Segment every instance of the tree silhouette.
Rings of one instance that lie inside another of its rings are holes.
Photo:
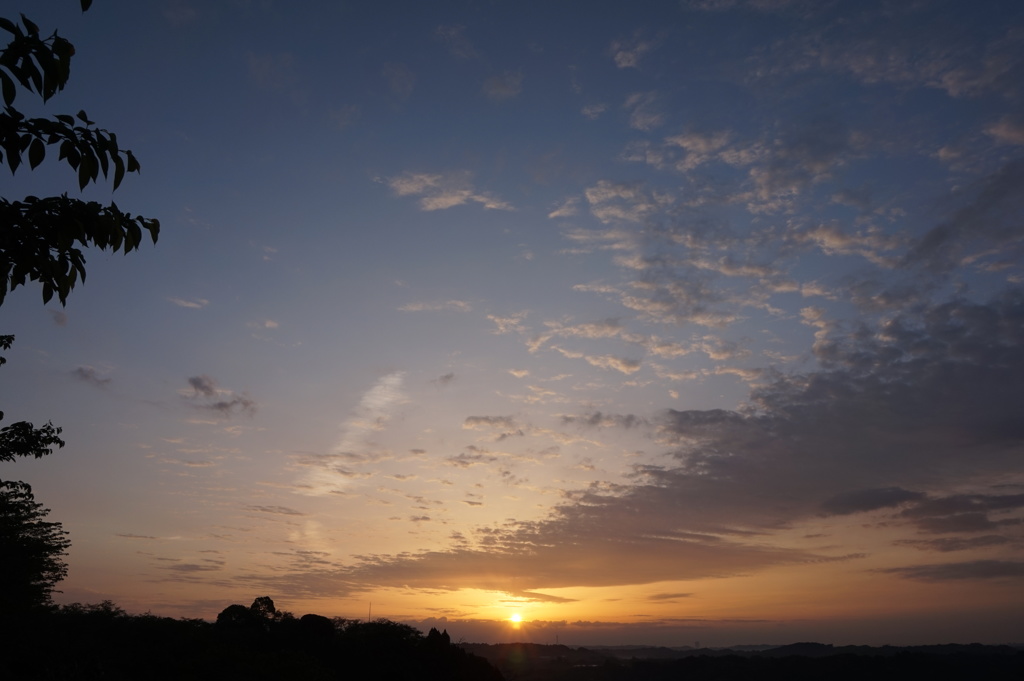
[[[49,511],[34,500],[30,486],[24,482],[0,480],[0,612],[22,611],[49,605],[54,587],[67,574],[67,566],[63,559],[70,544],[60,523],[44,521]],[[0,429],[0,462],[12,462],[17,456],[38,458],[51,453],[53,447],[62,447],[65,443],[58,437],[61,431],[50,423],[38,429],[28,422],[18,422]],[[0,349],[10,349],[14,336],[0,336]],[[0,357],[0,365],[5,364],[5,358]]]
[[[70,544],[60,523],[45,521],[48,511],[33,499],[30,486],[22,482],[0,480],[0,592],[0,612],[7,614],[22,612],[50,605],[52,592],[56,584],[67,575],[67,565],[63,559]]]
[[[0,28],[13,36],[11,40],[0,52],[0,87],[5,107],[0,114],[0,162],[5,162],[13,175],[26,160],[31,170],[43,162],[50,146],[58,146],[58,158],[76,171],[80,190],[100,179],[111,177],[115,191],[127,172],[138,172],[141,166],[130,150],[120,149],[116,135],[95,126],[83,109],[75,115],[58,114],[50,118],[27,117],[13,106],[20,89],[39,96],[44,103],[65,87],[69,78],[74,46],[55,31],[48,37],[41,37],[39,27],[22,14],[20,24],[0,16]],[[0,197],[0,305],[9,291],[29,281],[41,281],[44,304],[56,294],[62,305],[78,280],[86,279],[85,260],[80,247],[92,246],[127,253],[140,247],[145,229],[155,243],[159,232],[159,221],[123,212],[112,201],[108,206],[63,195],[39,198],[32,195],[16,202]],[[83,11],[88,9],[92,0],[79,0]]]
[[[50,118],[28,117],[14,107],[19,91],[38,96],[44,103],[64,88],[69,78],[74,46],[56,32],[43,38],[38,26],[22,14],[19,23],[0,16],[0,29],[12,37],[0,51],[0,93],[4,105],[0,115],[0,159],[14,175],[26,160],[32,170],[45,160],[49,147],[58,147],[58,158],[76,171],[80,191],[101,177],[110,178],[116,191],[126,172],[139,172],[140,166],[131,151],[120,148],[115,134],[95,126],[83,109],[74,116],[59,113]],[[107,206],[62,195],[42,198],[29,196],[18,202],[0,197],[0,306],[9,291],[32,280],[41,282],[44,305],[56,294],[62,306],[77,282],[86,278],[85,260],[81,247],[129,251],[140,248],[144,229],[155,243],[159,232],[159,221],[122,212],[113,201]],[[49,605],[54,587],[68,572],[63,558],[70,544],[60,524],[44,520],[49,511],[36,502],[27,483],[0,480],[0,612]],[[0,429],[0,462],[9,462],[20,456],[39,458],[64,445],[59,429],[49,422],[38,428],[24,420]],[[15,336],[0,336],[0,349],[9,350]],[[93,0],[79,0],[83,12],[88,10]]]
[[[257,616],[266,620],[274,620],[279,618],[279,614],[272,599],[267,596],[256,597],[249,609]]]

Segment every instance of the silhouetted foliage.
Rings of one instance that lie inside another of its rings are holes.
[[[26,116],[14,106],[20,92],[38,96],[44,104],[64,88],[69,79],[74,46],[55,31],[45,38],[36,24],[21,14],[20,23],[0,16],[0,30],[12,36],[0,52],[0,95],[4,100],[0,118],[0,159],[14,175],[26,161],[31,170],[41,165],[51,147],[57,147],[58,159],[76,171],[79,191],[103,177],[111,179],[115,191],[127,173],[139,172],[140,165],[131,151],[120,148],[115,134],[95,126],[84,111],[44,118]],[[29,281],[40,281],[44,304],[56,294],[62,306],[76,283],[87,276],[81,246],[130,252],[141,246],[144,229],[155,243],[159,232],[159,221],[124,213],[112,201],[108,206],[63,196],[27,197],[18,202],[0,198],[0,306],[9,291]],[[68,573],[63,559],[70,544],[59,523],[44,521],[49,511],[36,502],[27,483],[0,480],[0,617],[16,609],[48,606],[54,586]],[[49,422],[39,428],[22,420],[0,429],[0,462],[11,462],[17,457],[43,457],[66,443],[59,437],[61,430]],[[15,337],[0,335],[0,348],[8,350]],[[92,0],[79,0],[83,12],[90,8]]]
[[[361,621],[338,618],[331,619],[315,614],[306,614],[299,618],[277,609],[270,597],[259,597],[248,607],[237,604],[229,606],[218,615],[215,627],[222,645],[236,651],[242,650],[252,655],[271,655],[303,660],[308,675],[313,668],[324,673],[350,669],[364,670],[375,679],[446,680],[497,680],[502,676],[484,660],[469,654],[451,643],[449,634],[432,629],[427,637],[412,626],[385,619]]]
[[[256,616],[264,620],[274,620],[279,619],[279,614],[274,604],[273,600],[269,597],[264,596],[256,598],[250,607],[250,611]]]
[[[26,160],[32,170],[44,161],[49,147],[57,146],[59,159],[76,171],[79,189],[98,181],[101,173],[117,189],[127,172],[139,172],[141,166],[130,150],[121,149],[115,134],[95,126],[84,111],[45,118],[28,117],[13,107],[20,90],[37,95],[44,103],[64,88],[70,76],[71,59],[75,52],[73,45],[55,32],[44,38],[38,26],[22,14],[20,24],[0,16],[0,29],[13,37],[0,51],[0,89],[5,107],[0,113],[0,162],[5,162],[13,175]],[[112,201],[108,206],[62,195],[50,197],[29,196],[18,202],[0,198],[0,305],[9,291],[29,281],[41,281],[44,304],[56,294],[62,305],[78,280],[86,279],[85,259],[80,248],[89,246],[127,253],[140,247],[145,230],[155,243],[159,233],[159,221],[123,212]],[[92,2],[81,0],[82,11],[87,10]]]
[[[312,645],[320,645],[332,641],[335,636],[335,629],[334,624],[329,618],[315,614],[305,614],[299,620],[299,630],[302,637],[302,640]]]
[[[45,521],[48,511],[34,500],[30,486],[22,482],[0,480],[0,613],[17,613],[49,605],[54,586],[67,575],[67,565],[63,559],[70,544],[60,523]]]
[[[23,482],[0,479],[0,613],[17,613],[49,605],[55,585],[67,575],[67,565],[63,559],[70,544],[60,523],[44,520],[50,511],[35,501],[30,486]],[[40,429],[27,422],[18,422],[0,429],[0,462],[12,462],[17,457],[39,457],[49,454],[54,447],[62,447],[65,443],[58,437],[61,430],[48,423]],[[13,342],[14,336],[0,336],[0,348],[7,351]],[[0,366],[6,361],[0,356]]]

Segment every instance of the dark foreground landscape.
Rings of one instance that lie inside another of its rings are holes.
[[[563,645],[513,644],[463,644],[464,649],[487,659],[501,671],[505,679],[540,681],[557,680],[584,681],[753,680],[815,681],[901,679],[1024,679],[1024,649],[1010,646],[950,645],[904,647],[831,646],[814,643],[801,643],[778,647],[756,646],[757,650],[731,649],[688,649],[628,647],[571,648]]]
[[[712,649],[621,647],[573,648],[561,645],[453,643],[448,633],[432,629],[427,635],[408,625],[383,619],[366,622],[309,614],[299,617],[276,609],[271,598],[260,597],[249,606],[231,605],[224,609],[213,623],[197,619],[174,619],[150,615],[129,615],[111,603],[65,606],[3,622],[0,635],[5,653],[0,678],[13,680],[136,679],[297,679],[496,680],[656,681],[672,679],[715,680],[740,679],[834,680],[855,679],[1024,679],[1024,649],[1010,646],[956,645],[901,647],[830,646],[810,642],[772,648],[764,646],[732,649]]]

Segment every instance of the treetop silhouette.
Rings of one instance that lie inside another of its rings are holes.
[[[13,175],[27,161],[31,170],[43,163],[51,146],[58,147],[58,158],[77,172],[79,191],[103,178],[111,178],[114,191],[127,173],[140,172],[141,166],[131,151],[120,147],[115,134],[96,126],[83,109],[74,115],[58,114],[50,118],[28,117],[13,107],[20,90],[39,96],[44,103],[64,88],[70,76],[71,59],[75,52],[73,45],[55,32],[44,38],[38,26],[22,14],[20,24],[0,16],[0,28],[13,37],[0,52],[0,89],[5,107],[0,114],[0,163],[5,162]],[[62,306],[77,282],[86,278],[85,258],[80,247],[130,251],[140,248],[145,230],[155,244],[159,233],[159,221],[121,211],[113,201],[108,206],[63,195],[46,197],[29,196],[18,202],[0,198],[0,305],[9,291],[29,281],[41,281],[44,304],[56,295]],[[80,0],[83,12],[91,6],[91,0]]]

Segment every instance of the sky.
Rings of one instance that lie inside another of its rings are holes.
[[[0,332],[17,335],[0,375],[4,419],[58,424],[68,445],[45,459],[4,464],[3,478],[26,480],[73,541],[59,602],[112,600],[129,611],[211,619],[226,606],[269,595],[282,610],[353,618],[380,617],[447,629],[455,640],[590,644],[722,645],[813,640],[834,644],[1014,643],[1024,624],[1024,4],[986,0],[688,0],[627,2],[164,0],[99,0],[83,15],[74,0],[1,1],[0,17],[24,12],[47,33],[55,28],[77,47],[67,88],[42,108],[23,95],[16,103],[34,114],[86,112],[142,162],[115,193],[103,182],[81,194],[162,221],[159,241],[128,255],[86,251],[88,279],[60,303],[43,304],[38,283],[16,289],[0,307]],[[4,177],[2,196],[78,194],[74,173],[51,158],[35,171]]]

